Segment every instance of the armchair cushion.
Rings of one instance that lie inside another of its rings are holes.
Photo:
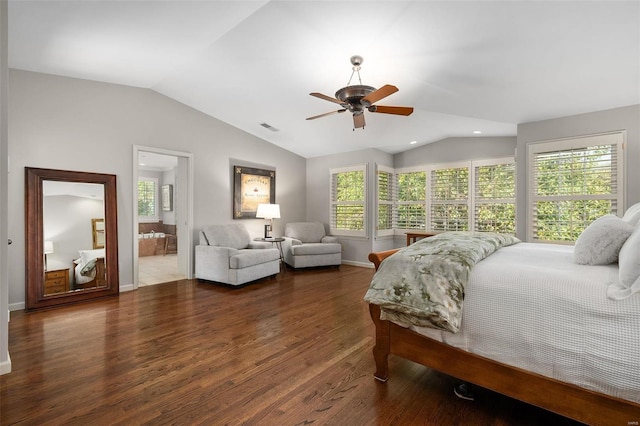
[[[208,245],[213,246],[228,247],[238,249],[244,249],[248,247],[251,242],[250,236],[246,228],[240,224],[228,224],[226,225],[213,225],[205,227],[203,231],[203,234]]]
[[[319,243],[326,234],[325,229],[323,224],[318,222],[297,222],[293,223],[288,223],[285,225],[284,236],[299,240],[303,243]]]

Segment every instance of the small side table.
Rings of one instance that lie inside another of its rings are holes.
[[[278,248],[280,253],[280,260],[282,265],[284,265],[284,258],[282,246],[282,242],[286,239],[282,237],[274,237],[266,238],[262,237],[260,238],[254,238],[254,241],[259,241],[270,242]],[[286,271],[286,267],[285,265],[285,269]]]
[[[436,233],[430,232],[407,232],[406,235],[406,245],[408,246],[413,243],[417,241],[419,239],[430,237],[436,235]]]

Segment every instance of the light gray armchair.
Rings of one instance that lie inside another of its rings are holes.
[[[294,268],[302,268],[322,266],[339,266],[341,262],[342,247],[337,237],[327,235],[323,224],[318,222],[296,222],[286,224],[284,230],[284,240],[282,245],[285,263]]]
[[[236,286],[265,277],[276,275],[280,270],[280,251],[270,243],[251,241],[250,236],[244,225],[239,224],[229,224],[225,225],[214,225],[206,227],[200,233],[200,242],[196,247],[195,260],[195,274],[197,279],[212,281]]]

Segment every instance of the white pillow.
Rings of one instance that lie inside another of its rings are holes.
[[[636,226],[639,221],[640,223],[640,203],[636,203],[627,209],[622,219],[627,222],[631,224],[632,226]]]
[[[105,257],[105,249],[96,249],[94,250],[79,250],[78,252],[80,256],[80,265],[84,266],[85,265],[90,261],[97,258]]]
[[[578,264],[597,265],[603,265],[613,263],[617,260],[621,248],[625,242],[634,231],[633,226],[614,215],[606,215],[597,219],[588,226],[581,234],[576,242],[574,249],[574,262]]]
[[[610,285],[607,290],[607,294],[609,298],[617,300],[625,299],[640,290],[640,224],[635,227],[632,234],[624,244],[619,254],[619,283],[615,283]]]

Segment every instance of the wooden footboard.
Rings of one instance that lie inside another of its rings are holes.
[[[392,354],[427,366],[443,373],[559,414],[588,424],[601,425],[637,425],[640,420],[640,405],[627,401],[601,394],[475,355],[426,337],[388,321],[380,320],[380,308],[376,305],[369,305],[371,317],[376,327],[376,341],[373,351],[376,367],[375,378],[383,382],[389,379],[388,356]],[[381,261],[397,250],[370,254],[369,259],[378,267]]]

